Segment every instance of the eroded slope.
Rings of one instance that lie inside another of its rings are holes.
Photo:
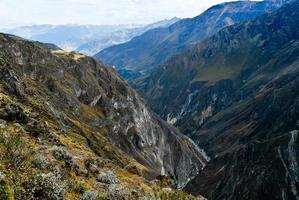
[[[149,182],[161,175],[169,176],[178,187],[183,186],[198,173],[199,169],[205,166],[206,161],[194,145],[174,128],[162,121],[149,110],[145,106],[136,94],[112,69],[93,59],[80,54],[67,53],[57,49],[49,49],[40,44],[1,34],[0,39],[0,46],[1,136],[2,147],[1,169],[3,173],[3,182],[7,182],[9,194],[17,199],[32,197],[42,199],[76,199],[80,193],[87,195],[86,199],[92,199],[89,195],[96,195],[97,191],[105,198],[112,199],[123,198],[127,199],[137,198],[147,193],[154,194],[153,185]],[[19,155],[21,160],[13,161],[14,157],[19,159]]]

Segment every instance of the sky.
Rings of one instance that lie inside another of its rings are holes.
[[[18,26],[37,24],[86,24],[105,25],[128,24],[149,24],[157,21],[174,17],[184,18],[196,16],[211,6],[226,1],[224,0],[0,0],[0,28],[10,28]]]

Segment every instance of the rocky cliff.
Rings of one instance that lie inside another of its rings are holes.
[[[164,176],[168,177],[172,183],[178,187],[182,187],[202,169],[206,166],[207,160],[193,143],[176,129],[159,118],[148,109],[133,90],[119,77],[113,69],[98,61],[80,54],[68,53],[56,48],[48,48],[40,43],[35,43],[0,33],[0,132],[1,153],[0,168],[1,174],[0,178],[2,195],[13,196],[17,199],[76,199],[82,193],[81,199],[95,199],[100,194],[102,198],[113,199],[136,199],[147,194],[154,194],[153,183],[148,182]]]

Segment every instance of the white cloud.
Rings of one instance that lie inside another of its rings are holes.
[[[25,0],[0,0],[0,26],[2,27],[31,24],[113,24],[127,24],[131,23],[140,24],[150,23],[167,18],[171,18],[175,16],[183,18],[196,16],[212,5],[222,2],[226,0]]]

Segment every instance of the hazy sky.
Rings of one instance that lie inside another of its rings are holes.
[[[226,1],[224,0],[0,0],[0,27],[4,28],[22,25],[35,24],[108,24],[140,24],[151,23],[162,19],[171,18],[175,16],[182,18],[196,16],[212,5]]]

